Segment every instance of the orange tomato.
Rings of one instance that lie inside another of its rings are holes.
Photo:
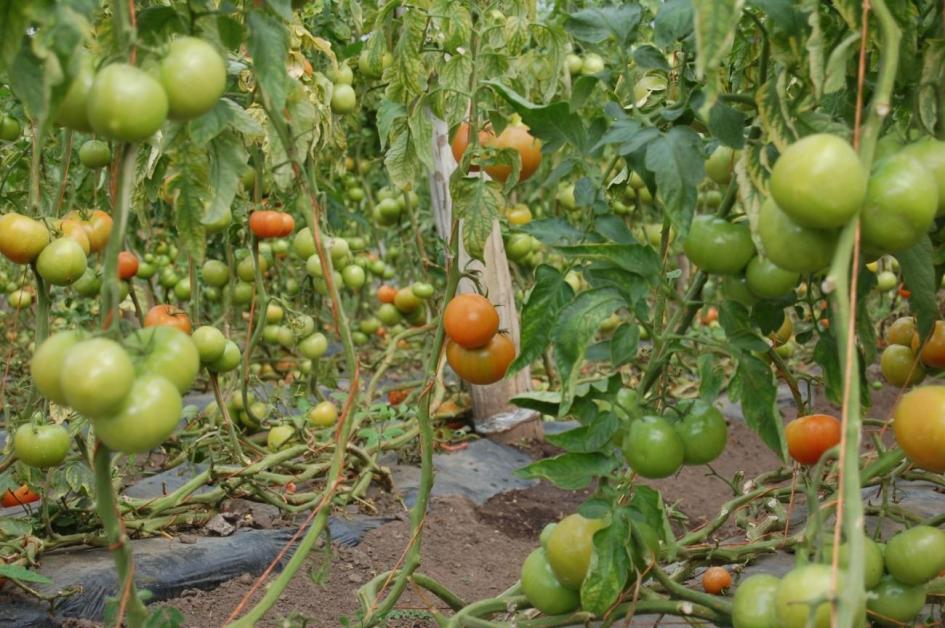
[[[118,270],[119,278],[123,280],[128,280],[135,276],[138,270],[139,262],[136,256],[131,251],[121,251],[118,256]]]
[[[149,310],[144,319],[144,327],[165,326],[175,327],[188,334],[192,334],[192,324],[186,312],[172,305],[166,304],[160,304],[153,307]]]
[[[719,595],[726,589],[730,588],[732,584],[732,576],[725,567],[714,566],[707,569],[702,576],[702,584],[705,592],[715,595]]]
[[[495,306],[483,296],[473,293],[458,294],[451,300],[445,309],[444,316],[444,326],[446,335],[456,343],[467,349],[474,349],[487,345],[497,332],[499,325],[499,316]]]
[[[817,463],[825,452],[840,443],[841,437],[841,423],[837,418],[830,415],[816,414],[797,418],[789,423],[785,429],[789,453],[793,459],[802,464],[810,465]]]
[[[935,325],[931,335],[926,341],[922,347],[920,355],[925,365],[934,368],[945,368],[945,321],[935,321]]]
[[[28,504],[39,500],[39,495],[30,489],[29,485],[23,484],[19,488],[12,490],[7,490],[0,498],[0,504],[4,507],[11,507]]]
[[[377,297],[379,302],[384,303],[393,303],[396,297],[398,290],[395,288],[387,284],[382,284],[377,291]]]

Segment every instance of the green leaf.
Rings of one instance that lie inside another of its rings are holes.
[[[858,43],[861,35],[857,32],[851,34],[832,49],[827,61],[823,90],[824,95],[840,91],[846,87],[847,77],[847,66],[857,49],[853,44]]]
[[[721,302],[719,309],[719,321],[726,334],[727,339],[734,349],[742,351],[768,352],[768,343],[758,335],[755,325],[750,319],[748,310],[742,305],[730,300]]]
[[[642,8],[635,4],[625,4],[621,6],[612,6],[600,8],[590,8],[578,11],[567,17],[566,29],[579,41],[595,44],[603,42],[612,36],[616,39],[616,44],[621,45],[627,43],[632,33],[640,23],[642,18]]]
[[[547,218],[533,221],[520,227],[520,230],[534,237],[544,244],[550,246],[559,246],[575,244],[584,240],[588,236],[582,231],[577,229],[564,219],[556,218]]]
[[[708,127],[710,132],[724,144],[734,148],[742,148],[745,143],[745,129],[747,117],[742,112],[718,100],[712,107],[709,113]]]
[[[900,264],[904,284],[912,293],[909,299],[910,310],[916,315],[918,331],[924,339],[932,330],[935,320],[939,318],[936,296],[937,283],[934,269],[932,244],[928,236],[924,235],[914,246],[895,255]]]
[[[579,150],[585,151],[588,143],[587,131],[580,116],[572,112],[568,101],[556,101],[546,105],[534,105],[522,96],[497,81],[490,80],[483,83],[493,87],[513,108],[534,135],[541,139],[545,152],[553,151],[566,143],[570,143]]]
[[[832,4],[837,11],[846,22],[849,29],[858,33],[861,29],[862,16],[861,18],[862,2],[859,0],[833,0]]]
[[[582,583],[580,593],[582,609],[602,616],[617,600],[624,588],[632,568],[627,550],[631,541],[629,524],[624,516],[613,516],[608,527],[597,531],[593,538],[593,549],[587,575]]]
[[[710,353],[703,353],[697,360],[700,384],[699,385],[699,395],[701,399],[712,402],[718,397],[724,383],[725,374],[722,370],[718,368],[718,357]]]
[[[923,43],[924,48],[922,62],[922,67],[918,89],[918,112],[920,121],[929,134],[934,135],[941,126],[938,118],[945,116],[945,112],[939,111],[940,103],[945,102],[945,39],[926,39]]]
[[[704,160],[702,153],[702,143],[697,133],[689,127],[675,126],[647,146],[645,160],[646,168],[655,175],[659,197],[671,221],[682,238],[687,234],[698,195],[697,187],[705,177]]]
[[[546,479],[558,487],[568,490],[579,490],[588,486],[595,478],[609,474],[616,466],[616,461],[611,457],[598,453],[565,453],[554,457],[543,459],[516,470],[515,475],[527,479]]]
[[[376,113],[376,120],[377,130],[381,146],[381,150],[385,150],[392,129],[395,121],[405,118],[407,114],[405,107],[399,103],[386,99],[381,100]]]
[[[636,48],[633,53],[633,59],[636,66],[642,70],[648,70],[657,69],[666,72],[670,71],[671,67],[667,61],[664,53],[653,45],[643,44]]]
[[[812,356],[814,360],[822,369],[825,392],[828,399],[835,403],[842,403],[842,395],[843,377],[837,347],[836,339],[829,331],[819,337]]]
[[[174,217],[179,243],[179,248],[198,259],[202,259],[206,248],[206,240],[203,219],[207,204],[209,169],[209,156],[204,149],[189,141],[178,142],[172,156],[172,164],[178,175],[170,183],[170,190],[175,199],[174,204]]]
[[[8,564],[4,564],[0,563],[0,578],[8,578],[19,582],[41,584],[51,584],[52,580],[46,576],[30,570],[20,565]]]
[[[202,220],[203,224],[211,224],[219,221],[228,213],[238,190],[240,175],[246,167],[248,156],[241,140],[233,134],[226,133],[213,141],[210,147],[210,172],[209,187],[212,192],[212,196]]]
[[[256,78],[275,112],[281,112],[285,106],[288,78],[286,62],[289,48],[288,34],[283,24],[266,13],[254,8],[247,13],[246,20],[249,31],[248,49],[253,61]]]
[[[785,83],[787,79],[787,72],[781,71],[776,78],[770,79],[758,89],[755,98],[758,109],[759,118],[772,143],[781,151],[793,142],[797,136],[789,114],[786,110],[784,95]]]
[[[652,283],[657,283],[661,272],[658,254],[650,246],[638,244],[587,244],[557,247],[564,255],[575,256],[603,263],[640,276]]]
[[[574,302],[561,312],[555,325],[552,337],[556,351],[556,363],[562,383],[562,404],[559,410],[559,415],[566,414],[572,403],[581,363],[584,359],[589,343],[602,323],[626,303],[618,290],[605,288],[588,290],[578,295]]]
[[[14,538],[19,537],[25,538],[33,532],[32,527],[28,518],[15,517],[0,517],[0,537]]]
[[[758,433],[767,446],[784,460],[788,459],[784,438],[782,418],[776,404],[777,390],[770,368],[766,363],[748,353],[742,353],[739,358],[736,372],[730,383],[729,391],[732,398],[740,401],[743,414],[747,425]]]
[[[697,75],[702,78],[708,70],[717,67],[731,50],[743,6],[745,0],[692,0],[695,37],[697,51],[696,64]]]
[[[0,3],[0,72],[5,71],[13,60],[23,43],[30,21],[30,3],[24,2],[7,1]]]
[[[547,322],[557,320],[560,312],[566,304],[572,300],[574,295],[572,288],[564,279],[564,274],[550,266],[542,264],[535,270],[535,282],[524,305],[521,316],[521,337],[519,354],[510,366],[510,371],[514,373],[529,364],[540,356],[549,344],[551,336],[551,326]]]
[[[482,260],[484,247],[493,230],[495,221],[498,217],[503,203],[503,199],[498,186],[481,178],[457,178],[452,187],[453,210],[462,221],[462,236],[465,249],[471,257]]]
[[[814,2],[812,9],[808,14],[808,24],[810,28],[810,35],[805,43],[805,48],[808,54],[808,64],[810,80],[812,85],[815,99],[819,100],[822,96],[825,79],[825,70],[824,51],[825,45],[818,7],[819,2]]]
[[[538,411],[545,415],[557,416],[561,398],[560,393],[555,391],[530,391],[532,392],[521,393],[510,400],[513,404],[523,408],[532,409]]]
[[[689,35],[693,29],[693,0],[671,0],[662,3],[654,21],[654,40],[659,47],[664,48]]]
[[[636,357],[638,348],[640,331],[638,325],[632,324],[622,324],[616,329],[610,341],[610,350],[612,367],[616,368],[624,364],[631,362]]]
[[[556,446],[571,452],[594,452],[606,449],[620,425],[616,416],[608,411],[599,414],[587,424],[558,434],[546,434],[546,440]]]

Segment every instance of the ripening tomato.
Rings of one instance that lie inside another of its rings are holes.
[[[194,37],[178,37],[170,43],[167,54],[160,63],[160,76],[161,84],[167,96],[168,112],[170,117],[181,120],[188,120],[202,115],[214,107],[224,92],[226,84],[226,68],[223,58],[210,43]]]
[[[378,302],[392,304],[393,303],[397,294],[397,289],[387,284],[382,284],[377,291]]]
[[[926,370],[913,348],[900,345],[890,345],[882,352],[880,364],[883,375],[890,384],[901,387],[910,386],[920,383],[926,377]]]
[[[788,446],[788,451],[792,458],[802,464],[809,465],[816,464],[826,451],[839,444],[841,439],[841,422],[835,417],[823,414],[815,414],[798,418],[788,423],[785,429],[785,434]]]
[[[90,248],[91,252],[99,252],[103,250],[107,244],[112,230],[113,220],[109,214],[101,210],[94,210],[89,213],[87,218],[83,216],[80,212],[74,210],[67,213],[64,218],[80,222],[85,230],[89,240]]]
[[[139,266],[139,262],[135,254],[129,251],[120,251],[118,257],[118,270],[119,278],[123,280],[128,280],[132,278],[137,274]]]
[[[603,519],[588,519],[576,513],[567,516],[557,523],[550,532],[547,543],[547,559],[556,578],[563,586],[574,591],[579,591],[589,568],[593,547],[593,535],[607,525]]]
[[[417,297],[409,287],[405,287],[398,290],[394,300],[394,304],[398,311],[406,315],[420,309],[423,305],[423,301]]]
[[[918,337],[915,324],[915,319],[911,317],[900,317],[888,326],[884,333],[884,339],[888,345],[900,345],[909,347],[918,346]]]
[[[62,236],[68,238],[75,240],[81,247],[87,257],[91,252],[91,246],[88,234],[81,222],[73,219],[63,219],[58,222],[57,227]]]
[[[0,505],[6,508],[25,505],[39,500],[39,495],[30,489],[27,484],[23,484],[19,488],[12,490],[7,490],[0,498]]]
[[[36,259],[50,241],[49,229],[41,222],[15,212],[10,212],[0,217],[0,253],[15,263],[20,264],[27,264]]]
[[[446,351],[448,363],[458,376],[472,384],[485,385],[497,382],[505,376],[509,365],[515,357],[516,350],[514,344],[507,336],[500,334],[495,334],[487,344],[479,348],[473,349],[467,349],[461,345],[451,340],[447,341]]]
[[[463,347],[469,349],[481,347],[487,344],[497,332],[500,323],[498,313],[495,307],[486,297],[473,293],[458,294],[449,302],[444,312],[444,331],[449,338]]]
[[[893,425],[897,442],[911,462],[918,467],[934,473],[945,473],[945,386],[923,386],[904,394],[895,407]]]
[[[717,566],[711,566],[703,573],[702,580],[703,588],[707,594],[719,595],[725,590],[731,587],[732,583],[732,577],[729,571],[723,567]]]
[[[940,320],[935,322],[934,328],[932,333],[922,346],[920,354],[921,359],[924,364],[932,368],[945,368],[945,321]]]
[[[831,134],[821,133],[804,137],[786,148],[775,163],[770,180],[771,195],[779,207],[800,226],[812,229],[833,229],[841,227],[860,211],[867,194],[868,174],[857,154],[846,140]]]
[[[167,304],[159,304],[151,308],[145,316],[144,321],[144,327],[168,326],[177,328],[187,334],[192,333],[192,325],[187,313],[173,305]]]
[[[87,99],[87,110],[89,122],[96,133],[117,141],[134,142],[146,139],[155,133],[162,125],[167,117],[168,107],[167,95],[159,82],[145,71],[126,63],[114,63],[98,71],[89,92]]]
[[[489,129],[480,129],[479,134],[479,142],[482,147],[501,149],[515,149],[519,154],[521,165],[519,182],[526,180],[536,171],[541,162],[541,142],[530,134],[526,126],[513,124],[506,127],[498,137]],[[469,142],[469,124],[463,121],[458,128],[451,143],[451,148],[456,161],[460,162]],[[503,164],[499,164],[486,167],[486,172],[494,179],[504,183],[512,171],[512,166]],[[480,167],[471,165],[470,172],[476,172]]]

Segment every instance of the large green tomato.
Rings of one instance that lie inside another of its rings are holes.
[[[241,353],[237,344],[231,340],[227,340],[221,357],[212,363],[208,364],[208,368],[212,371],[218,373],[224,373],[233,370],[239,366],[241,358]]]
[[[674,426],[683,444],[684,450],[684,463],[692,465],[705,464],[715,460],[723,452],[727,439],[727,425],[723,414],[709,403],[699,400],[694,403],[685,418]]]
[[[226,86],[226,69],[223,58],[211,44],[193,37],[178,37],[170,44],[168,53],[160,63],[160,80],[167,97],[169,115],[174,119],[187,120],[200,116],[213,108],[223,94]]]
[[[200,353],[189,335],[174,327],[166,326],[156,326],[138,329],[126,338],[125,343],[134,360],[135,367],[139,375],[152,374],[163,376],[173,383],[181,394],[187,392],[196,380],[200,366]]]
[[[900,582],[890,575],[883,577],[881,582],[875,588],[868,592],[867,607],[871,614],[871,619],[881,625],[911,625],[912,621],[924,607],[926,598],[926,589],[924,585],[907,585]]]
[[[62,366],[65,356],[69,350],[85,338],[85,333],[79,330],[59,332],[47,338],[36,350],[30,364],[31,376],[37,390],[45,397],[56,404],[65,405],[67,401],[62,388],[63,378]]]
[[[43,469],[55,466],[61,463],[69,451],[71,440],[68,432],[63,426],[55,424],[39,425],[23,424],[17,430],[14,437],[14,450],[17,457],[21,462],[31,466]]]
[[[215,327],[207,325],[208,326],[202,326],[195,330],[191,336],[193,342],[197,349],[201,363],[206,363],[216,362],[223,355],[226,345],[227,339],[221,331]]]
[[[664,478],[673,475],[683,465],[685,453],[684,443],[672,424],[662,417],[648,416],[632,421],[624,437],[622,449],[625,458],[629,465],[642,477],[652,479]]]
[[[696,266],[708,273],[733,274],[740,272],[755,254],[755,249],[748,226],[743,223],[731,223],[721,218],[710,215],[699,215],[693,219],[689,234],[684,244],[684,249],[687,256]]]
[[[96,132],[111,139],[128,142],[134,142],[148,138],[160,128],[167,116],[168,102],[165,92],[160,83],[143,70],[125,63],[115,63],[100,70],[96,76],[88,96],[87,111],[90,124]]]
[[[937,183],[931,173],[915,158],[903,152],[892,156],[879,163],[870,178],[866,200],[860,215],[862,235],[864,247],[872,256],[909,249],[928,231],[934,221],[938,205]]]
[[[306,227],[297,232],[293,240],[293,248],[300,258],[307,260],[314,255],[316,255],[317,251],[311,231],[308,227]]]
[[[749,263],[746,269],[745,276],[749,290],[758,297],[766,299],[776,299],[792,293],[800,280],[799,273],[783,269],[762,256],[756,256]]]
[[[593,535],[607,525],[603,519],[588,519],[576,513],[564,518],[556,525],[549,535],[546,549],[547,559],[558,581],[567,588],[578,591],[587,573],[593,549]]]
[[[316,332],[301,340],[298,346],[300,352],[306,359],[314,360],[319,358],[324,355],[328,348],[328,341],[324,334]]]
[[[724,299],[736,302],[748,307],[754,306],[758,301],[758,297],[749,289],[747,279],[739,276],[725,276],[720,285],[720,296]]]
[[[880,138],[875,147],[873,158],[874,163],[877,163],[892,155],[901,151],[904,146],[904,141],[892,132]]]
[[[219,260],[211,260],[206,260],[201,269],[201,278],[210,286],[220,288],[224,287],[229,281],[229,267],[223,262]]]
[[[814,229],[833,229],[843,226],[860,211],[866,196],[868,175],[857,154],[846,140],[834,135],[821,133],[807,136],[786,148],[774,165],[770,182],[771,194],[778,206],[799,225]]]
[[[104,167],[109,164],[112,156],[111,151],[108,144],[101,140],[88,140],[82,144],[79,150],[79,159],[83,166],[91,169]]]
[[[522,590],[531,605],[546,615],[558,615],[570,612],[578,608],[580,601],[579,593],[562,585],[551,568],[544,549],[538,547],[527,557],[522,566],[521,575],[521,582]]]
[[[333,112],[339,114],[346,114],[350,113],[356,109],[357,105],[356,92],[350,84],[338,83],[333,85],[332,96],[331,95],[330,105]]]
[[[61,286],[69,285],[78,279],[85,273],[87,266],[87,257],[81,245],[74,239],[70,237],[62,237],[55,240],[45,247],[39,255],[36,261],[36,269],[42,278],[52,285]]]
[[[56,122],[70,129],[87,133],[91,128],[87,112],[87,99],[95,77],[91,56],[83,52],[73,62],[77,64],[77,71],[71,81],[57,113]]]
[[[728,185],[731,180],[735,163],[739,157],[738,152],[732,148],[723,145],[719,145],[706,161],[705,166],[706,173],[709,178],[717,184],[721,186]]]
[[[174,430],[180,420],[182,408],[182,399],[175,384],[166,378],[150,372],[135,379],[130,391],[116,412],[108,416],[94,419],[93,426],[96,436],[111,449],[128,454],[145,453],[161,444]]]
[[[902,153],[915,157],[930,171],[937,183],[938,191],[938,200],[937,211],[939,215],[945,214],[945,142],[931,138],[927,138],[903,148]]]
[[[867,590],[877,586],[884,572],[884,559],[882,550],[877,543],[868,537],[864,537],[864,586]],[[849,544],[843,543],[840,548],[839,564],[841,568],[846,568],[849,560]],[[832,554],[832,544],[828,544],[824,550],[829,559]]]
[[[113,413],[126,397],[131,389],[134,381],[134,366],[126,350],[115,341],[104,338],[95,338],[78,342],[65,353],[61,367],[61,388],[67,404],[84,416],[93,419]]]
[[[830,566],[819,564],[807,564],[793,569],[784,576],[778,588],[776,596],[776,609],[780,628],[831,628],[831,605],[825,598],[832,587],[832,570]],[[816,607],[813,611],[813,622],[809,624],[808,619],[814,603]]]
[[[777,624],[776,597],[780,582],[778,578],[769,574],[757,574],[749,577],[740,583],[734,594],[732,617],[734,628],[771,628]]]
[[[802,226],[789,217],[772,199],[768,199],[762,206],[759,219],[759,234],[763,244],[766,257],[780,268],[800,273],[809,273],[818,271],[826,267],[831,261],[838,236],[837,232],[809,228]]]
[[[887,541],[885,552],[885,564],[887,572],[904,584],[911,585],[923,584],[938,575],[945,567],[945,531],[926,525],[918,525],[895,535]]]

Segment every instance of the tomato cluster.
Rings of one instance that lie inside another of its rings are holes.
[[[447,361],[456,373],[463,379],[473,384],[484,385],[495,383],[504,377],[516,353],[514,344],[508,336],[498,333],[499,317],[497,310],[485,297],[471,292],[455,296],[448,304],[444,312],[444,329],[448,339],[446,346]]]
[[[634,471],[644,478],[658,479],[672,476],[684,465],[706,464],[716,459],[724,450],[727,440],[728,426],[721,412],[709,403],[697,399],[689,408],[681,420],[673,421],[667,418],[656,416],[633,417],[622,436],[621,446],[626,461]]]
[[[157,446],[169,436],[179,422],[182,406],[181,395],[191,388],[197,376],[200,364],[198,350],[188,335],[173,327],[161,326],[140,329],[127,336],[121,344],[106,337],[88,337],[81,331],[66,331],[53,335],[37,348],[30,365],[34,384],[39,392],[56,404],[66,405],[91,420],[97,437],[114,450],[126,453],[144,453]]]

